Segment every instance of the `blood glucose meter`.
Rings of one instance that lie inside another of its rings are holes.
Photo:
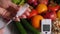
[[[51,19],[43,19],[41,22],[41,34],[51,34],[52,23],[50,22],[52,22]]]

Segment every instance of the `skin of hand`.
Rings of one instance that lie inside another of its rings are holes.
[[[27,16],[29,16],[31,10],[28,8],[27,8],[26,12],[21,16],[20,16],[17,18],[16,16],[15,21],[20,21],[20,18],[27,18]],[[5,9],[0,7],[0,12],[1,10],[0,14],[1,14],[5,11],[6,12],[8,11],[6,10]],[[0,32],[0,34],[4,34],[4,29],[1,29]],[[4,16],[3,17],[9,18],[5,16],[8,14],[9,17],[10,13],[8,13]],[[3,13],[3,15],[4,15],[4,14]]]
[[[4,29],[1,29],[0,32],[0,34],[4,34]]]
[[[17,8],[17,5],[11,2],[11,0],[0,0],[0,5],[1,7],[6,9],[7,8],[10,6],[14,8]]]
[[[2,16],[2,17],[7,19],[8,20],[14,16],[16,15],[14,14],[16,14],[18,9],[19,9],[17,5],[11,2],[11,0],[0,0],[0,16]]]
[[[26,11],[21,17],[20,15],[18,19],[17,16],[14,21],[20,21],[20,18],[27,18],[27,16],[29,16],[30,9],[28,7]],[[0,32],[0,34],[4,34],[4,29],[1,29]],[[3,11],[2,9],[4,8],[1,8],[0,9]],[[1,15],[1,11],[0,13]],[[5,9],[4,10],[5,12]]]
[[[9,12],[3,8],[0,7],[0,17],[3,17],[5,20],[5,17],[7,21],[8,20],[10,19],[10,12]]]
[[[15,10],[19,10],[18,6],[15,4],[10,1],[12,0],[0,0],[0,6],[3,8],[0,8],[1,10],[0,9],[0,14],[3,15],[3,19],[4,18],[8,20],[12,18],[12,17],[16,15],[17,11]],[[29,8],[27,8],[26,12],[21,16],[19,16],[19,18],[23,17],[21,18],[27,18],[27,17],[29,14]],[[2,13],[3,13],[4,14],[2,14]]]
[[[3,8],[0,7],[0,16],[2,16],[5,20],[9,20],[13,18],[12,17],[16,15],[17,11],[16,12],[12,10],[12,13],[11,11],[9,12]],[[28,17],[31,11],[30,8],[27,8],[25,12],[25,13],[22,14],[22,16],[19,16],[19,20],[21,18],[27,18],[27,15]],[[9,10],[11,10],[10,8]],[[16,18],[15,20],[17,20]],[[13,9],[13,8],[12,7],[12,9]]]
[[[17,11],[13,10],[10,11],[10,12],[5,9],[0,7],[0,16],[4,18],[5,20],[9,20],[16,15]],[[11,11],[12,11],[12,12],[11,13]]]
[[[10,6],[16,9],[18,9],[17,5],[11,2],[11,0],[0,0],[0,17],[1,15],[4,19],[5,18],[9,20],[12,16],[10,15],[12,15],[14,11],[13,10],[10,12],[11,11],[8,11],[12,9],[8,9]],[[19,16],[19,20],[21,18],[27,18],[27,17],[29,14],[30,10],[27,8],[29,10],[25,10],[27,11],[21,16]],[[0,30],[0,34],[3,34],[4,31],[2,30],[4,29]],[[17,17],[16,20],[18,19]],[[12,11],[13,11],[13,12],[12,13]],[[16,12],[15,11],[15,13],[16,13]]]
[[[14,21],[20,21],[20,18],[28,18],[29,14],[30,16],[31,9],[29,8],[26,9],[28,10],[24,11],[26,12],[21,15],[22,16],[15,17]]]

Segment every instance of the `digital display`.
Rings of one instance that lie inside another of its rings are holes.
[[[50,25],[43,25],[43,31],[50,31]]]

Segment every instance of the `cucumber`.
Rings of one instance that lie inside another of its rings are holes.
[[[20,22],[17,22],[15,23],[17,27],[21,34],[27,34],[26,30],[25,30]]]
[[[29,24],[27,20],[23,19],[21,19],[21,22],[24,26],[26,28],[30,31],[33,33],[31,34],[40,34],[40,32],[34,28]]]

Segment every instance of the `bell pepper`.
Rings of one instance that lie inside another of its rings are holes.
[[[59,9],[59,5],[52,4],[48,6],[48,9],[52,11],[57,11]]]
[[[36,10],[34,9],[29,13],[31,14],[27,17],[30,18],[38,14]]]

